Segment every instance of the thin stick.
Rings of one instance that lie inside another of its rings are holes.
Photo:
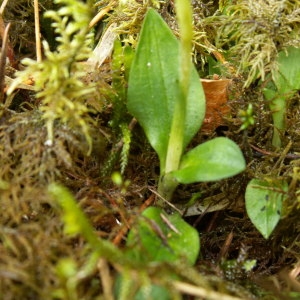
[[[5,70],[7,53],[8,41],[8,35],[9,29],[11,24],[9,23],[5,28],[3,36],[2,47],[0,62],[0,103],[3,103],[4,101],[4,95],[5,77]]]
[[[9,38],[10,37],[7,37],[6,52],[6,57],[7,57],[9,61],[11,66],[16,69],[18,69],[18,67],[14,57],[14,53],[13,48],[10,43]],[[4,38],[4,35],[6,27],[5,22],[4,22],[2,14],[0,14],[0,35],[2,39],[3,42]],[[0,11],[2,7],[3,6],[1,6]]]
[[[41,42],[40,28],[39,15],[39,5],[38,0],[34,0],[34,11],[35,29],[36,49],[36,54],[37,62],[41,62],[42,60]]]
[[[223,245],[218,256],[217,262],[221,262],[221,260],[226,258],[229,251],[229,248],[232,242],[234,235],[232,231],[228,234],[228,235],[226,239],[224,244]]]
[[[149,187],[149,190],[153,193],[162,201],[166,203],[173,209],[178,212],[181,216],[185,214],[173,204],[160,195],[157,191]]]
[[[113,284],[112,279],[110,273],[109,266],[107,262],[104,258],[100,258],[98,262],[97,266],[101,280],[102,285],[104,294],[104,299],[107,300],[114,300],[113,293]]]
[[[241,298],[236,297],[220,293],[212,290],[208,290],[202,287],[196,286],[184,282],[176,281],[175,281],[171,283],[173,285],[175,289],[186,294],[206,298],[204,299],[217,300],[221,299],[224,300],[241,300]]]
[[[171,222],[163,213],[160,213],[160,216],[165,224],[173,231],[178,234],[181,235],[181,233]]]
[[[91,28],[101,20],[113,7],[116,4],[115,1],[112,1],[110,4],[98,12],[95,17],[91,20],[89,24],[89,28]]]
[[[4,10],[8,2],[8,0],[4,0],[1,5],[0,10],[0,14],[3,15]]]
[[[120,245],[121,242],[124,237],[128,231],[130,229],[126,226],[125,226],[123,227],[122,227],[118,234],[116,236],[113,241],[113,244],[117,246]],[[151,194],[151,195],[142,205],[139,209],[139,212],[141,212],[143,211],[154,202],[154,194]],[[135,216],[132,216],[128,221],[127,223],[131,226],[134,222],[135,218]]]
[[[252,148],[261,154],[262,156],[267,155],[275,157],[279,157],[283,155],[282,154],[274,152],[272,152],[262,149],[258,148],[258,147],[251,144],[250,145],[251,149]],[[287,153],[285,157],[283,158],[294,159],[299,159],[300,157],[300,155],[295,153]]]

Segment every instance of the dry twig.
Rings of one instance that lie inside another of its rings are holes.
[[[39,5],[38,0],[34,0],[34,12],[35,30],[36,48],[36,54],[37,62],[41,62],[42,60],[41,40],[40,31],[39,13]]]

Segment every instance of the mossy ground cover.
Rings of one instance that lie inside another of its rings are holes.
[[[127,274],[146,287],[148,282],[161,283],[173,292],[173,298],[194,299],[224,299],[296,299],[300,298],[299,267],[300,239],[299,206],[300,124],[299,91],[287,100],[286,131],[281,133],[282,148],[274,148],[272,144],[273,126],[272,113],[262,91],[262,82],[276,66],[271,65],[277,54],[287,45],[297,46],[299,38],[299,17],[300,2],[287,0],[281,8],[278,1],[193,1],[195,33],[193,58],[201,77],[211,77],[215,73],[232,80],[228,90],[230,112],[216,128],[198,132],[192,141],[190,147],[219,136],[228,137],[238,144],[247,162],[247,168],[242,174],[222,181],[179,186],[174,195],[174,203],[185,203],[193,196],[204,203],[216,206],[225,199],[227,206],[215,211],[205,211],[196,216],[185,217],[186,221],[198,230],[201,240],[201,252],[194,267],[164,263],[150,266],[145,270],[140,266],[131,266],[124,270],[117,262],[101,259],[96,263],[92,262],[92,247],[81,235],[69,236],[64,231],[63,211],[47,190],[50,183],[58,182],[69,189],[93,227],[98,237],[110,242],[124,252],[128,228],[134,228],[141,211],[148,205],[155,203],[159,173],[159,161],[139,125],[134,122],[126,109],[127,69],[130,59],[130,48],[135,49],[142,21],[148,6],[156,8],[174,32],[178,34],[174,5],[172,1],[131,1],[124,5],[111,1],[97,1],[91,13],[90,19],[98,11],[109,8],[95,29],[95,38],[87,45],[78,38],[83,56],[88,54],[85,48],[97,43],[102,32],[112,24],[116,24],[121,43],[99,68],[91,70],[76,52],[70,63],[64,66],[69,73],[64,77],[58,77],[57,82],[71,80],[55,89],[44,79],[44,93],[18,87],[9,97],[5,93],[0,112],[0,299],[113,299],[118,273]],[[248,182],[254,178],[265,179],[270,182],[282,179],[288,182],[288,190],[276,191],[286,196],[280,221],[269,239],[265,239],[252,224],[245,209],[245,193]],[[35,57],[33,9],[28,1],[8,1],[2,20],[13,23],[9,33],[9,44],[14,52],[14,68],[25,69],[30,67],[21,64],[21,58]],[[49,19],[42,19],[41,24],[43,38],[47,40],[52,52],[59,48]],[[250,103],[253,108],[254,121],[244,130],[240,129],[243,124],[241,111],[246,111]],[[40,1],[40,13],[61,7],[49,1]],[[113,172],[122,170],[122,183],[111,180]],[[74,118],[70,109],[72,101],[77,101],[78,115]],[[51,107],[51,103],[61,104],[59,97],[67,98],[61,109]],[[57,116],[51,122],[51,129],[46,125],[52,112]],[[49,146],[49,129],[53,136]],[[271,41],[261,42],[266,35]],[[201,297],[198,293],[201,287],[204,291]],[[46,77],[44,69],[37,69]],[[6,76],[15,77],[6,70]],[[197,293],[191,287],[199,287]]]

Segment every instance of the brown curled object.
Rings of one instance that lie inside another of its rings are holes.
[[[206,101],[206,112],[204,121],[201,130],[204,133],[210,133],[216,129],[219,126],[224,124],[223,120],[224,116],[228,115],[230,111],[230,108],[227,103],[228,99],[228,88],[231,82],[231,79],[220,79],[216,80],[204,79],[200,79],[204,90]]]

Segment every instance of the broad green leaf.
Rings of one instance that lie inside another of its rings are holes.
[[[285,181],[281,181],[252,179],[249,183],[247,187],[245,196],[246,206],[247,213],[251,221],[260,233],[267,239],[273,231],[277,224],[280,219],[282,206],[282,202],[284,201],[288,187],[287,183]]]
[[[245,161],[242,153],[237,144],[225,137],[219,137],[206,142],[193,149],[183,156],[180,166],[180,169],[171,173],[171,175],[175,177],[178,182],[185,184],[197,182],[212,181],[218,180],[230,177],[242,172],[245,168]]]
[[[161,162],[161,166],[165,166],[168,143],[174,109],[179,93],[179,43],[165,22],[155,10],[149,9],[144,21],[137,49],[130,72],[128,87],[128,110],[139,122],[143,128],[150,143],[158,154]],[[204,117],[205,109],[205,96],[196,71],[193,67],[189,96],[187,100],[187,108],[184,138],[184,143],[183,147],[185,148],[192,138],[200,128]]]
[[[178,213],[169,216],[164,213],[163,209],[155,207],[149,207],[143,212],[142,217],[136,227],[133,227],[128,236],[127,243],[129,250],[128,254],[130,258],[142,263],[147,263],[156,261],[173,262],[183,259],[190,265],[194,264],[198,256],[200,247],[200,242],[198,232],[191,226],[183,220]]]
[[[280,94],[285,94],[290,92],[294,90],[300,90],[300,48],[290,47],[287,50],[287,54],[285,51],[281,51],[278,56],[278,60],[279,68],[278,72],[275,73],[274,77],[274,81],[277,87]]]

